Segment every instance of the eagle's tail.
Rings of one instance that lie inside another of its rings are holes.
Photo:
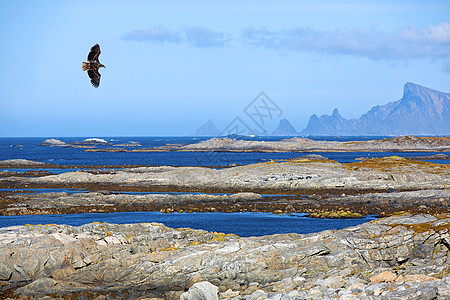
[[[81,68],[82,66],[82,70],[85,71],[87,70],[89,65],[87,64],[89,63],[83,62]]]

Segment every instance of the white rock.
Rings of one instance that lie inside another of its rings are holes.
[[[182,294],[180,298],[180,300],[218,300],[218,287],[215,286],[209,282],[205,281],[201,282],[198,282],[191,286],[188,291]]]

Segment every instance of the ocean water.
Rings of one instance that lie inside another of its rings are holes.
[[[87,152],[82,148],[48,147],[37,146],[47,138],[41,138],[0,138],[0,160],[13,159],[26,159],[63,165],[111,165],[132,164],[155,165],[184,166],[226,166],[232,164],[239,164],[243,165],[262,162],[268,160],[287,159],[304,155],[310,153],[296,153],[292,152],[280,153],[241,153],[209,152],[137,152],[133,153],[115,152]],[[100,137],[115,144],[135,141],[141,144],[142,148],[160,146],[170,143],[193,143],[208,139],[207,137]],[[378,157],[395,155],[403,157],[429,155],[431,153],[409,152],[402,153],[396,152],[348,152],[344,153],[336,152],[315,153],[342,163],[354,162],[359,157]],[[384,137],[316,137],[317,140],[337,140],[341,141],[378,139]],[[66,142],[82,141],[87,137],[64,137],[59,139]],[[287,137],[256,137],[252,139],[271,141],[280,140]],[[450,163],[450,160],[437,160],[436,163]],[[440,152],[449,156],[450,152]],[[21,145],[24,147],[14,147],[14,145]],[[52,169],[51,172],[59,172]]]
[[[148,223],[153,222],[162,223],[172,228],[189,228],[228,233],[234,233],[241,237],[256,236],[284,233],[295,233],[304,234],[332,229],[341,229],[367,222],[375,218],[371,216],[359,219],[318,219],[306,217],[302,214],[278,215],[270,213],[217,213],[183,213],[165,214],[158,212],[122,212],[120,213],[96,213],[53,215],[9,216],[0,216],[0,227],[30,224],[34,225],[43,224],[63,224],[77,226],[96,221],[118,224],[133,223]]]

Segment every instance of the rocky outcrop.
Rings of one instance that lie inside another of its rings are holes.
[[[81,142],[75,142],[70,144],[73,145],[83,145],[87,146],[104,145],[110,145],[112,144],[103,139],[97,138],[89,138],[87,139],[86,139]]]
[[[408,157],[408,159],[426,160],[450,160],[450,156],[449,156],[445,154],[437,154],[433,155],[426,155],[420,156]]]
[[[90,147],[100,145],[112,145],[112,144],[103,139],[97,138],[89,138],[79,142],[75,142],[67,143],[63,141],[56,139],[48,139],[40,143],[38,146],[50,146],[54,147],[55,146],[66,147],[77,148]]]
[[[361,194],[361,191],[345,191],[339,190],[326,192],[318,195],[318,191],[309,192],[304,190],[301,195],[275,195],[271,196],[252,193],[241,193],[221,195],[209,194],[192,194],[188,193],[174,194],[154,193],[150,194],[140,193],[139,195],[116,193],[103,190],[97,192],[75,193],[70,194],[65,192],[39,193],[34,194],[15,192],[0,193],[0,215],[21,215],[81,213],[89,213],[131,211],[159,211],[164,213],[221,212],[248,212],[299,213],[307,213],[310,217],[325,218],[358,218],[365,215],[388,216],[399,212],[428,213],[437,213],[448,212],[450,205],[450,190],[429,190],[400,192],[394,191]]]
[[[141,147],[142,145],[140,143],[136,142],[132,142],[134,141],[126,143],[115,144],[112,146],[119,147]]]
[[[204,211],[217,211],[213,208],[216,203],[233,206],[231,205],[236,202],[251,202],[263,199],[261,195],[254,193],[240,193],[228,195],[202,194],[147,194],[137,195],[117,193],[112,193],[108,191],[101,191],[97,192],[77,193],[70,194],[63,192],[56,193],[18,194],[6,196],[5,199],[8,203],[6,206],[0,205],[1,210],[0,215],[52,214],[72,212],[113,212],[123,210],[144,210],[168,212],[179,211],[177,212],[191,211],[190,207],[194,208],[200,205],[206,204]]]
[[[319,117],[315,115],[311,116],[307,126],[301,133],[305,135],[398,135],[417,134],[424,135],[428,134],[435,135],[450,135],[450,94],[437,91],[411,83],[407,83],[404,87],[403,97],[400,100],[380,106],[376,106],[358,119],[349,119],[351,120],[343,119],[336,108],[331,115],[323,115]]]
[[[221,135],[221,134],[220,130],[216,127],[212,119],[209,119],[206,123],[198,128],[195,133],[196,136],[217,136]]]
[[[247,140],[227,138],[212,138],[208,140],[186,145],[183,144],[177,145],[170,144],[153,148],[135,149],[127,152],[151,152],[170,151],[231,152],[420,152],[443,152],[450,151],[450,137],[427,137],[404,136],[395,138],[375,140],[343,142],[333,141],[318,141],[310,139],[297,137],[278,141],[267,141]],[[96,149],[93,151],[107,151],[102,149]]]
[[[0,289],[4,295],[39,297],[47,295],[74,296],[82,294],[89,298],[109,296],[116,297],[123,296],[172,299],[194,299],[195,295],[215,298],[217,289],[219,297],[241,299],[282,299],[304,298],[310,299],[338,298],[345,299],[400,299],[414,296],[425,299],[444,299],[450,295],[449,257],[450,215],[446,214],[441,216],[421,215],[404,215],[378,220],[341,230],[331,230],[307,235],[291,234],[244,238],[235,236],[189,229],[172,229],[160,224],[121,224],[92,223],[77,227],[58,225],[17,226],[0,229]]]
[[[272,161],[263,163],[219,169],[203,167],[172,167],[168,166],[132,168],[112,171],[100,174],[87,171],[70,172],[42,177],[32,178],[18,178],[12,177],[0,178],[0,184],[15,186],[66,186],[66,187],[95,184],[102,185],[115,185],[125,187],[175,187],[186,190],[191,190],[217,189],[252,192],[262,189],[290,192],[305,190],[350,189],[359,190],[384,189],[412,190],[435,189],[448,189],[450,182],[450,165],[410,160],[394,156],[383,158],[375,158],[349,164],[342,164],[329,160],[314,160],[302,159],[278,162]]]
[[[281,119],[278,126],[271,134],[273,136],[295,136],[300,134],[295,130],[295,129],[293,125],[286,119]]]
[[[38,146],[67,146],[67,143],[64,142],[60,140],[56,139],[47,139],[39,144]]]
[[[10,159],[8,160],[4,160],[0,161],[0,167],[4,168],[5,167],[14,168],[18,168],[25,167],[25,168],[34,166],[41,167],[45,167],[46,164],[42,162],[35,161],[23,159]]]

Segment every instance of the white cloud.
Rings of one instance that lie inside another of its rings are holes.
[[[121,38],[124,40],[145,41],[145,42],[162,43],[166,42],[169,43],[181,43],[182,39],[179,33],[166,29],[162,27],[157,27],[144,30],[135,30],[124,34]]]
[[[136,30],[126,33],[121,37],[123,40],[142,41],[156,43],[187,43],[195,47],[203,48],[208,47],[224,47],[231,39],[226,37],[226,33],[215,31],[203,26],[198,26],[196,27],[187,27],[180,31],[174,31],[161,27],[157,27],[144,30]]]
[[[447,61],[443,64],[443,71],[450,72],[450,23],[444,23],[438,25],[421,28],[410,26],[395,32],[386,32],[373,28],[357,27],[332,30],[316,30],[312,28],[300,27],[276,31],[265,28],[256,29],[252,27],[243,28],[240,41],[251,47],[261,47],[283,51],[292,51],[350,55],[365,57],[375,60],[405,60],[417,58],[443,58]],[[161,27],[156,27],[145,30],[134,30],[123,35],[122,39],[126,40],[143,41],[157,43],[165,43],[188,44],[197,48],[220,47],[227,46],[232,40],[231,35],[225,32],[215,31],[203,26],[187,27],[181,30],[174,31]]]
[[[405,59],[427,57],[448,57],[450,53],[450,23],[442,23],[436,26],[429,26],[426,28],[418,28],[411,26],[397,32],[392,33],[380,31],[372,28],[352,28],[340,29],[332,31],[320,31],[309,28],[293,28],[288,30],[278,31],[272,31],[266,28],[256,29],[251,27],[247,28],[242,31],[242,36],[245,42],[255,47],[261,47],[286,51],[302,51],[332,54],[341,54],[362,56],[376,60],[383,59],[387,60],[396,59]]]
[[[230,40],[230,38],[227,38],[223,32],[212,31],[206,27],[202,26],[196,27],[186,27],[184,31],[187,41],[191,44],[196,47],[221,47],[226,45]]]

